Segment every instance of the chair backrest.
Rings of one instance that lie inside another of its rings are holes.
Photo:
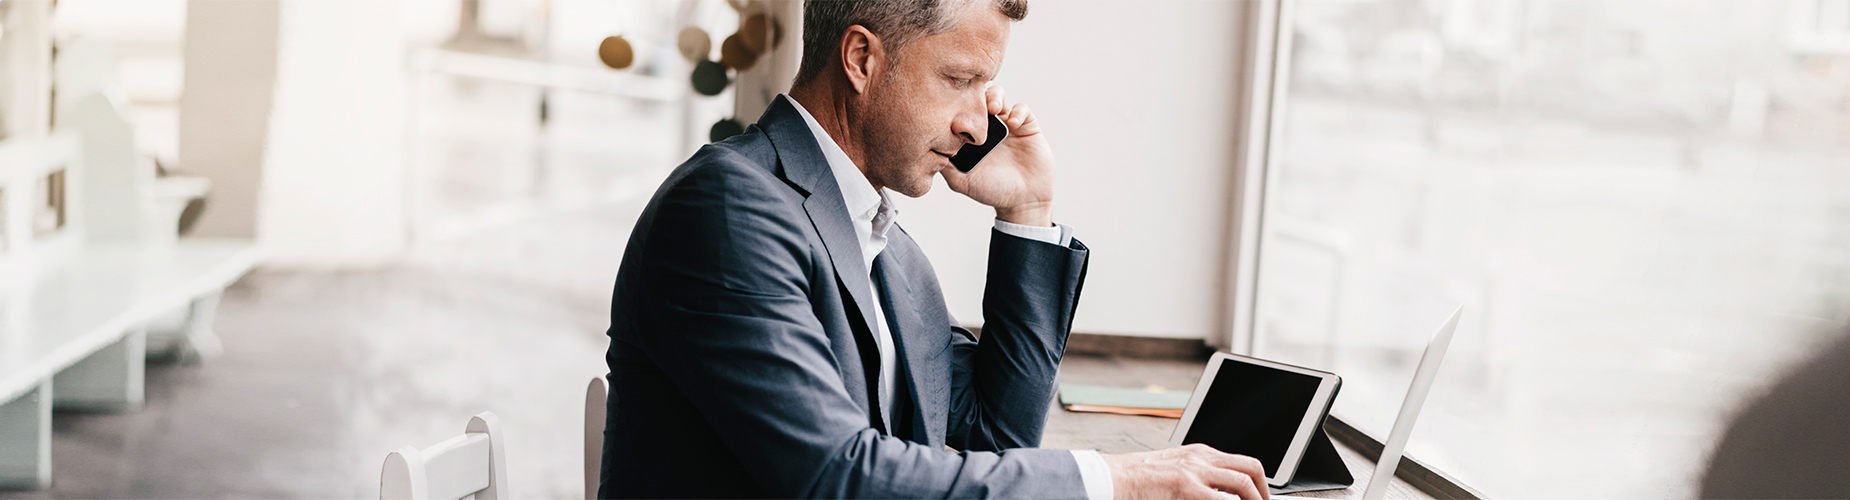
[[[584,441],[584,498],[588,500],[596,500],[600,483],[601,463],[609,386],[606,375],[592,378],[587,388],[585,402]]]
[[[509,498],[503,440],[498,430],[498,418],[491,412],[483,412],[471,418],[463,434],[446,440],[424,449],[407,446],[388,455],[383,466],[380,483],[380,499],[385,500],[420,500],[455,499],[469,497],[478,500],[500,500]]]

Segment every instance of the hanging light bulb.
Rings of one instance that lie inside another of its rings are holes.
[[[781,41],[781,31],[775,22],[770,19],[766,14],[760,13],[746,18],[741,24],[738,33],[746,48],[757,54],[766,54]]]
[[[717,62],[706,60],[700,60],[695,66],[691,76],[692,89],[703,95],[710,96],[719,95],[731,82],[725,66]]]
[[[707,59],[711,51],[712,46],[710,36],[702,29],[696,26],[688,26],[680,31],[677,37],[677,48],[680,53],[688,62],[693,63]]]
[[[720,49],[721,56],[719,61],[726,66],[741,72],[746,71],[754,65],[759,56],[757,52],[749,49],[740,33],[736,33],[723,40]]]
[[[628,41],[619,35],[605,38],[598,48],[599,59],[607,66],[614,69],[625,69],[634,63],[634,50]]]
[[[728,118],[717,121],[709,130],[709,138],[710,142],[719,142],[731,137],[739,135],[744,133],[744,125],[735,119]]]

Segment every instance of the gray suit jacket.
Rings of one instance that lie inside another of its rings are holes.
[[[1086,270],[1087,249],[1077,241],[1064,247],[992,232],[981,339],[958,326],[947,311],[934,271],[916,244],[902,230],[893,231],[873,270],[888,318],[873,318],[869,280],[840,192],[812,132],[791,104],[781,96],[745,134],[703,148],[668,177],[644,210],[629,241],[615,285],[608,356],[611,384],[600,497],[854,497],[877,498],[974,497],[1084,498],[1084,489],[1075,461],[1067,451],[1037,449],[1055,386],[1055,378]],[[870,405],[877,356],[872,343],[873,321],[887,321],[899,348],[895,423],[882,422]]]

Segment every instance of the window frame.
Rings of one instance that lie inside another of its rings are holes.
[[[1274,208],[1269,194],[1275,189],[1276,177],[1269,175],[1282,149],[1282,132],[1287,111],[1292,41],[1290,28],[1296,0],[1256,0],[1249,2],[1240,24],[1246,29],[1243,67],[1245,74],[1239,96],[1240,152],[1234,175],[1235,180],[1231,234],[1224,319],[1225,335],[1215,339],[1218,346],[1242,355],[1254,355],[1256,347],[1257,306],[1261,250],[1260,245],[1266,221],[1264,216]],[[1482,499],[1488,496],[1411,455],[1404,453],[1394,475],[1423,492],[1438,498]],[[1354,450],[1372,462],[1378,461],[1385,443],[1332,414],[1323,426],[1333,440]]]

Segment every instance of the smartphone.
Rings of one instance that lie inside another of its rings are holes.
[[[998,116],[990,114],[988,122],[987,142],[981,145],[965,144],[950,160],[960,172],[968,173],[992,150],[1008,136],[1008,128]]]

